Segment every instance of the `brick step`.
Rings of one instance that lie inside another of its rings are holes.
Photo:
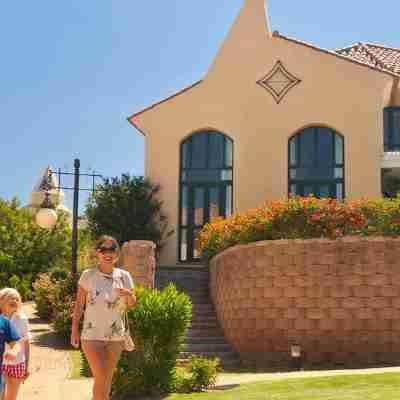
[[[226,341],[223,335],[219,335],[221,336],[204,336],[190,337],[186,337],[184,340],[184,344],[226,344]]]
[[[218,324],[217,321],[193,321],[191,325],[191,328],[194,329],[203,329],[214,328],[218,328]]]
[[[205,305],[210,304],[210,299],[207,297],[191,297],[189,296],[192,302],[192,305]]]
[[[213,305],[210,301],[210,303],[204,304],[193,304],[193,313],[197,313],[197,312],[201,313],[208,312],[213,312],[214,314],[215,310]]]
[[[193,308],[192,313],[193,317],[202,316],[206,317],[210,317],[212,316],[216,317],[216,314],[214,310],[210,309],[211,310],[206,309],[202,310],[194,310]]]
[[[194,328],[192,327],[188,329],[186,336],[186,338],[208,337],[223,336],[223,334],[222,330],[218,327],[208,328],[210,327],[202,328]]]
[[[195,322],[205,322],[210,323],[212,322],[216,324],[218,323],[217,317],[213,314],[206,315],[202,314],[194,314],[192,317],[192,323]]]
[[[183,348],[183,352],[199,353],[204,352],[229,352],[233,349],[232,348],[229,344],[225,343],[187,343],[189,344],[184,344]]]

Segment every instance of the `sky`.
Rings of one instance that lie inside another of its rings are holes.
[[[16,196],[24,206],[28,203],[31,190],[47,165],[67,171],[73,170],[73,159],[81,159],[81,172],[95,172],[106,177],[119,176],[123,173],[144,175],[144,137],[125,120],[128,116],[204,77],[224,38],[243,4],[243,0],[62,0],[2,1],[0,15],[0,114],[2,125],[0,132],[0,198],[10,199]],[[268,6],[271,28],[285,35],[299,39],[327,49],[341,48],[356,42],[370,42],[400,48],[399,22],[400,4],[398,0],[367,1],[363,0],[320,1],[316,0],[268,0]],[[67,206],[72,207],[72,193],[66,191]],[[84,206],[87,197],[81,192],[80,211]],[[83,187],[88,183],[82,180]]]

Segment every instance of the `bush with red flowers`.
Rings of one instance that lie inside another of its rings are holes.
[[[400,236],[400,198],[368,200],[366,199],[340,202],[334,199],[318,199],[314,197],[292,197],[287,200],[279,201],[268,201],[262,207],[235,214],[226,219],[218,219],[204,227],[199,236],[199,244],[204,258],[210,258],[231,246],[265,240],[325,238],[334,239],[349,235],[373,236]]]

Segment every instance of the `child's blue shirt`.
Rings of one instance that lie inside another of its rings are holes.
[[[14,326],[8,319],[1,315],[0,316],[0,368],[1,368],[3,361],[3,356],[5,348],[5,344],[8,343],[18,341],[20,338]],[[0,382],[1,380],[1,374],[0,376]]]

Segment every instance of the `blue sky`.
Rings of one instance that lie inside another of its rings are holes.
[[[56,168],[73,169],[73,158],[81,158],[82,171],[94,170],[106,176],[116,176],[126,172],[136,175],[143,174],[144,139],[126,120],[129,115],[173,93],[203,77],[240,8],[244,0],[145,0],[96,0],[30,1],[14,0],[2,2],[0,16],[0,113],[2,124],[0,135],[0,197],[9,199],[16,195],[25,205],[33,186],[43,169],[49,164]],[[327,49],[340,48],[358,41],[372,42],[400,48],[398,21],[400,2],[396,0],[369,2],[362,0],[317,1],[269,0],[269,12],[272,29]]]

